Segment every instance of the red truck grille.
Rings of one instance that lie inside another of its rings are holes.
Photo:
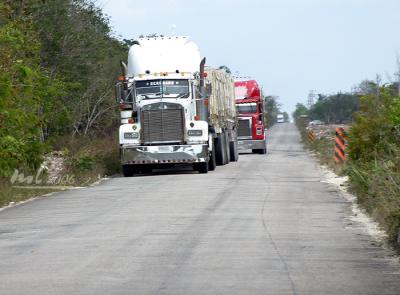
[[[238,124],[238,137],[244,137],[249,138],[247,137],[252,137],[251,122],[251,120],[247,119],[239,119]]]

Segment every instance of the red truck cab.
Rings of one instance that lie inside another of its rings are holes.
[[[235,91],[236,105],[238,117],[238,147],[240,151],[248,150],[251,149],[253,153],[265,154],[267,150],[266,143],[266,139],[264,119],[263,100],[260,88],[258,84],[255,80],[247,80],[243,81],[235,81]]]

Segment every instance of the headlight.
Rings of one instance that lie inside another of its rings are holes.
[[[201,136],[203,135],[203,131],[201,130],[188,130],[188,136]]]
[[[262,128],[258,127],[256,129],[256,135],[262,135]]]
[[[135,139],[139,138],[139,133],[137,132],[125,132],[124,135],[124,139]]]

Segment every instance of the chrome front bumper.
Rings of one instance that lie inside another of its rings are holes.
[[[242,139],[238,139],[238,150],[240,151],[252,149],[264,149],[266,148],[266,144],[265,140],[260,140]]]
[[[152,146],[121,146],[121,164],[157,164],[186,163],[205,162],[209,160],[208,145],[206,144],[199,144],[197,145],[174,145]]]

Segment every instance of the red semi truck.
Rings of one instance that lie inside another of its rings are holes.
[[[259,85],[255,80],[247,80],[243,81],[235,81],[235,92],[236,104],[238,119],[238,149],[241,151],[251,149],[253,153],[266,154],[267,150],[264,117],[264,110],[263,99]]]

